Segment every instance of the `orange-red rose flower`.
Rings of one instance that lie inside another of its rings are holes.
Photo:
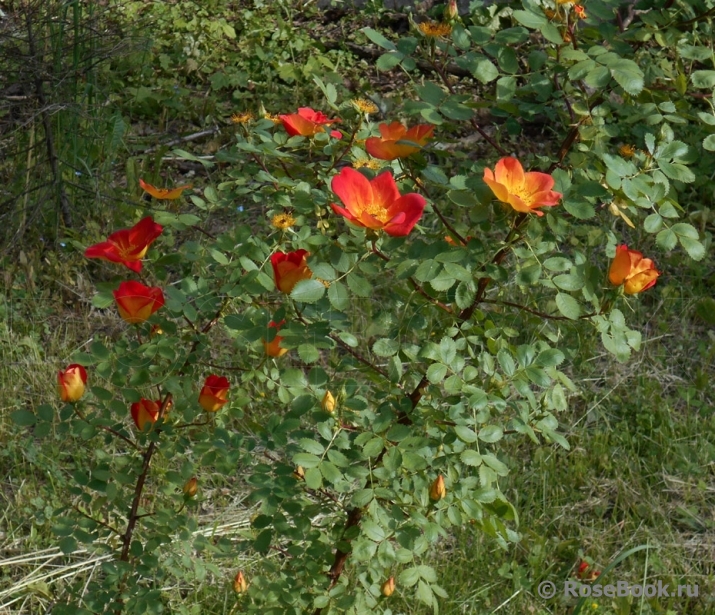
[[[586,19],[587,17],[584,7],[580,5],[576,4],[573,7],[574,12],[579,19]]]
[[[371,137],[366,140],[365,144],[367,152],[376,159],[391,160],[409,156],[424,147],[433,134],[434,127],[429,125],[417,125],[407,129],[402,123],[396,121],[389,124],[382,123],[378,126],[381,137]],[[419,147],[408,144],[403,142],[415,142]]]
[[[172,189],[162,188],[158,188],[141,180],[140,178],[139,183],[142,189],[155,198],[162,200],[175,200],[179,198],[184,190],[192,188],[192,184],[180,186]]]
[[[630,249],[625,245],[621,245],[616,248],[616,254],[609,271],[609,281],[616,286],[624,285],[625,294],[637,294],[653,286],[661,273],[656,270],[652,259],[643,258],[641,253]]]
[[[426,202],[422,196],[416,193],[400,194],[391,172],[385,172],[370,180],[354,169],[345,166],[332,180],[331,187],[346,207],[334,203],[330,206],[338,214],[359,226],[376,230],[383,230],[390,236],[404,236],[408,235],[422,215]]]
[[[145,322],[150,316],[164,305],[164,296],[161,288],[155,287],[148,287],[136,281],[123,281],[117,290],[113,292],[120,316],[127,322],[131,324],[137,324]]]
[[[89,258],[97,258],[124,265],[136,272],[140,272],[142,268],[141,260],[145,255],[150,245],[163,232],[163,227],[154,221],[152,217],[147,216],[131,228],[119,230],[108,237],[107,241],[96,244],[87,248],[84,255]]]
[[[563,194],[551,190],[555,182],[551,175],[539,172],[524,172],[521,162],[511,157],[505,157],[497,162],[494,172],[486,167],[484,171],[484,182],[490,187],[497,199],[512,206],[516,211],[526,213],[536,213],[539,217],[544,214],[536,208],[557,205]]]
[[[85,386],[87,382],[87,373],[84,367],[78,364],[70,364],[64,371],[60,370],[58,373],[58,392],[63,402],[76,402],[82,397],[85,391]]]
[[[307,264],[306,258],[309,254],[305,249],[299,249],[299,250],[287,253],[279,251],[271,255],[270,259],[273,269],[276,287],[282,292],[286,294],[290,294],[297,283],[302,280],[306,280],[312,278],[312,272]]]
[[[198,484],[197,477],[193,476],[183,485],[183,494],[188,498],[192,498],[196,496],[198,489]]]
[[[268,356],[277,358],[282,356],[289,351],[288,350],[280,347],[280,342],[282,341],[283,337],[277,334],[271,342],[263,341],[264,345],[265,351]],[[280,330],[281,325],[285,324],[285,320],[282,320],[279,324],[272,321],[269,323],[269,327]]]
[[[601,572],[594,569],[585,561],[581,560],[575,575],[579,579],[585,581],[591,582],[596,580],[600,576]]]
[[[161,405],[161,400],[154,401],[141,398],[139,402],[136,402],[131,405],[131,415],[137,428],[142,432],[145,426],[148,423],[154,424],[158,418]]]
[[[210,375],[206,379],[205,383],[199,395],[199,403],[204,410],[208,412],[217,412],[223,405],[227,403],[227,396],[229,388],[229,382],[227,378],[214,375]]]
[[[328,119],[326,115],[311,108],[307,107],[298,108],[298,113],[286,115],[278,115],[285,129],[290,136],[296,136],[311,137],[318,133],[326,131],[326,126],[341,121],[338,119]],[[343,138],[339,130],[331,130],[330,135],[337,139]]]

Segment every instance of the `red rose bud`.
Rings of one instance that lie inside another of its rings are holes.
[[[432,137],[435,127],[428,125],[418,125],[408,128],[399,122],[392,122],[390,125],[383,123],[378,126],[381,137],[371,137],[366,140],[365,145],[367,151],[372,157],[383,160],[392,160],[407,157],[419,151]]]
[[[616,286],[623,285],[625,294],[636,294],[651,288],[655,283],[660,274],[656,269],[652,259],[643,258],[641,253],[630,249],[624,244],[617,247],[615,257],[611,264],[609,272],[609,281]]]
[[[453,21],[457,19],[459,15],[457,3],[457,0],[448,0],[447,4],[445,8],[444,16],[446,21]]]
[[[331,188],[343,203],[344,207],[334,203],[330,204],[334,212],[344,217],[355,225],[375,230],[383,230],[390,236],[407,236],[421,217],[426,203],[425,198],[415,192],[401,195],[391,172],[385,172],[370,180],[354,169],[346,167],[332,179]]]
[[[96,258],[116,263],[121,263],[133,271],[138,272],[142,270],[142,261],[150,245],[163,232],[163,227],[153,221],[151,216],[144,218],[130,229],[123,229],[112,234],[108,237],[107,241],[88,247],[83,254],[88,258]]]
[[[277,358],[282,356],[289,351],[288,350],[280,347],[280,342],[282,341],[283,337],[277,334],[271,342],[263,341],[266,354],[271,357]],[[277,324],[273,321],[269,322],[269,327],[278,329],[286,322],[283,320]]]
[[[233,582],[233,589],[237,594],[241,594],[246,592],[249,586],[249,584],[246,580],[241,570],[236,575]]]
[[[396,587],[396,583],[394,577],[390,576],[381,586],[381,591],[382,595],[386,597],[390,597],[394,592]]]
[[[136,402],[131,405],[131,415],[138,430],[142,432],[147,424],[154,424],[158,419],[161,403],[161,401],[153,401],[141,398],[139,402]]]
[[[164,305],[164,296],[161,288],[155,287],[148,287],[136,281],[125,281],[120,284],[118,289],[113,293],[120,316],[127,322],[131,324],[139,324],[145,322],[150,316]]]
[[[198,489],[198,482],[196,477],[194,476],[185,483],[183,490],[184,495],[188,498],[192,498],[196,496]]]
[[[299,108],[298,113],[287,115],[280,115],[279,117],[287,133],[291,136],[296,136],[311,137],[318,133],[323,132],[332,124],[341,121],[338,119],[328,119],[327,116],[308,107]],[[337,139],[342,139],[342,134],[336,130],[331,130],[330,135]]]
[[[227,378],[214,375],[207,376],[207,378],[199,396],[199,403],[204,410],[208,412],[217,412],[223,405],[227,403],[227,394],[230,386]]]
[[[290,294],[295,286],[299,281],[311,279],[312,273],[307,264],[306,258],[309,254],[305,249],[299,249],[299,250],[287,253],[279,251],[271,255],[270,259],[273,269],[276,287],[282,292],[286,294]]]
[[[434,501],[438,501],[442,499],[446,496],[446,490],[444,480],[441,474],[431,485],[429,491],[429,497]]]
[[[577,569],[575,575],[578,579],[583,581],[592,582],[596,580],[600,575],[600,571],[594,570],[585,560],[581,560]]]
[[[58,373],[58,392],[60,397],[63,402],[76,402],[82,397],[85,391],[85,386],[87,382],[87,373],[84,367],[78,364],[70,364],[64,371],[60,370]]]
[[[505,157],[498,161],[494,171],[485,167],[483,180],[490,188],[499,201],[509,204],[514,210],[524,213],[534,213],[539,216],[544,215],[538,208],[548,206],[556,206],[563,195],[552,190],[555,182],[551,175],[539,172],[524,172],[521,162],[511,157]]]

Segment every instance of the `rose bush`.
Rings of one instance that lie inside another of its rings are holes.
[[[581,12],[560,3],[550,16],[529,3],[494,20],[484,8],[465,26],[449,4],[449,23],[427,23],[395,42],[367,27],[363,33],[386,52],[376,60],[381,71],[401,66],[409,75],[428,67],[433,78],[414,79],[413,96],[376,125],[365,103],[342,97],[333,83],[316,79],[330,114],[307,107],[273,118],[245,119],[222,160],[233,169],[221,183],[190,195],[191,213],[170,212],[154,202],[154,215],[88,249],[86,255],[129,267],[94,299],[97,307],[115,306],[129,327],[111,347],[97,340],[60,377],[60,425],[86,438],[115,442],[122,454],[98,456],[94,467],[76,469],[71,494],[92,512],[80,516],[68,505],[54,528],[68,552],[82,543],[114,554],[78,594],[91,612],[159,613],[162,585],[177,577],[192,579],[197,570],[180,568],[175,554],[189,540],[193,558],[249,553],[261,555],[254,568],[214,582],[232,586],[243,611],[266,613],[379,613],[396,591],[435,608],[445,593],[424,556],[451,528],[469,523],[504,547],[518,539],[518,514],[499,487],[509,468],[499,446],[506,437],[568,447],[558,421],[576,387],[561,368],[579,349],[558,347],[567,328],[594,328],[616,360],[625,361],[640,347],[640,333],[629,328],[618,305],[647,298],[660,274],[653,262],[620,242],[626,240],[649,254],[681,245],[694,259],[705,253],[696,229],[679,221],[678,194],[691,180],[692,152],[664,118],[658,130],[617,122],[626,106],[636,115],[654,111],[639,95],[656,97],[658,73],[644,70],[648,58],[625,34],[647,35],[648,20],[604,34]],[[255,510],[250,526],[229,539],[213,541],[198,533],[192,513],[202,500],[197,485],[209,470],[234,478]],[[217,233],[203,228],[203,219],[217,211],[234,212],[238,203],[268,205],[261,232],[238,222]],[[557,134],[541,149],[522,135],[523,125],[537,117],[549,122]],[[179,199],[187,186],[168,191],[141,184],[156,200]],[[475,134],[489,153],[476,155],[459,139]],[[266,421],[244,428],[264,402],[272,409]],[[628,157],[619,148],[624,140],[639,141],[640,152]],[[484,106],[486,100],[493,118],[487,127],[475,112]],[[87,376],[70,369],[89,368],[92,385],[83,397]],[[56,607],[56,613],[79,613],[73,603]]]

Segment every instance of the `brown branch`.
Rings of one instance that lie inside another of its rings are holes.
[[[137,443],[131,440],[131,439],[117,431],[109,427],[102,425],[95,425],[89,421],[77,407],[78,406],[74,405],[74,411],[77,416],[86,423],[104,431],[111,434],[116,437],[120,438],[137,450],[141,450]]]
[[[389,375],[381,368],[375,365],[356,351],[349,346],[338,337],[330,334],[331,339],[333,339],[337,343],[345,350],[360,362],[369,367],[382,376],[389,381]]]
[[[95,518],[81,510],[79,507],[72,503],[72,508],[86,518],[106,528],[116,534],[120,536],[123,534],[120,531],[108,523],[101,520]]]

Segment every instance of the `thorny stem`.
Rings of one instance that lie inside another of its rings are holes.
[[[140,517],[137,513],[142,496],[144,487],[148,474],[152,458],[156,450],[158,441],[154,439],[144,453],[143,457],[142,470],[137,481],[134,492],[134,496],[131,507],[126,529],[122,537],[123,545],[120,557],[120,561],[128,561],[132,537],[138,520]],[[201,329],[200,333],[205,334],[216,325],[226,304],[226,300],[224,300],[213,318]],[[162,419],[172,400],[172,394],[168,392],[162,401],[159,411],[158,420]],[[182,375],[191,356],[198,346],[200,341],[198,337],[193,342],[183,366],[179,372]]]

